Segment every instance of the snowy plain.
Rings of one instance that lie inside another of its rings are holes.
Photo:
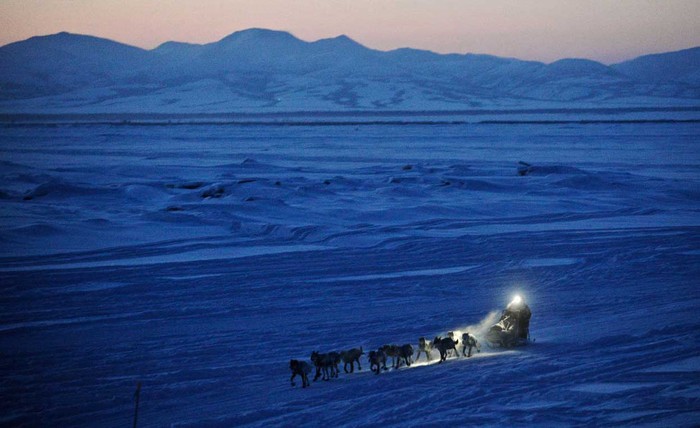
[[[698,123],[421,124],[284,125],[178,124],[4,124],[0,136],[0,354],[1,426],[125,426],[133,422],[135,384],[142,382],[138,426],[287,426],[588,425],[697,426],[700,422],[700,148]],[[362,370],[304,388],[289,386],[289,358],[308,359],[311,352],[408,343],[454,330],[483,333],[515,293],[523,294],[533,312],[531,345],[505,351],[484,348],[473,358],[452,358],[441,364],[421,364],[373,375],[363,355]],[[534,164],[531,174],[517,175],[518,160]]]

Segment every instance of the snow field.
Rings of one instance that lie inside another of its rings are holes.
[[[142,381],[140,426],[411,425],[587,425],[694,426],[700,421],[698,319],[700,160],[697,124],[594,125],[316,126],[65,126],[5,127],[0,135],[0,366],[7,375],[1,381],[3,425],[123,426],[132,422],[134,385]],[[501,353],[483,348],[477,356],[373,375],[364,355],[362,371],[303,388],[290,388],[289,358],[308,359],[311,352],[411,343],[451,331],[481,332],[517,292],[522,294],[532,309],[532,345]],[[518,159],[534,164],[532,175],[516,176]]]

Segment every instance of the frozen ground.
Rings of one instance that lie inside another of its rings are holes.
[[[700,141],[700,124],[666,124],[355,126],[117,126],[99,125],[5,126],[0,134],[0,310],[1,426],[123,426],[132,424],[135,384],[142,381],[139,426],[405,425],[579,425],[692,426],[700,425]],[[310,352],[406,343],[455,329],[481,330],[517,291],[524,295],[533,311],[533,345],[504,352],[485,350],[477,356],[372,375],[364,358],[362,371],[303,389],[289,386],[289,358],[308,358]],[[534,163],[532,174],[522,177],[515,172],[518,160]]]

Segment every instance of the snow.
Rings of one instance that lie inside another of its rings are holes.
[[[456,267],[453,267],[437,269],[429,269],[409,271],[394,272],[375,275],[361,275],[338,277],[324,279],[323,282],[354,281],[358,281],[380,279],[386,279],[412,277],[445,275],[448,274],[459,273],[467,271],[474,268],[476,266],[460,266]]]
[[[627,392],[631,390],[648,387],[658,386],[658,384],[632,383],[592,383],[590,384],[585,384],[577,386],[571,389],[574,391],[595,393],[598,394],[612,394],[622,392]]]
[[[696,372],[700,371],[700,356],[696,356],[671,363],[665,364],[661,366],[652,367],[645,370],[645,371],[650,372]]]
[[[577,263],[582,261],[580,259],[572,258],[549,258],[545,259],[535,259],[525,260],[522,265],[529,267],[539,267],[558,266],[569,265]]]
[[[0,267],[0,271],[10,271],[47,270],[104,267],[144,265],[207,260],[226,260],[257,255],[316,250],[321,250],[327,247],[316,245],[289,245],[287,246],[250,246],[243,248],[215,248],[185,251],[175,254],[122,258],[116,258],[108,260],[92,262],[73,262],[57,264],[42,264],[27,266]]]
[[[697,123],[407,124],[171,124],[75,123],[4,124],[0,138],[0,313],[1,423],[14,426],[122,426],[132,423],[136,382],[142,382],[138,426],[281,426],[512,425],[563,426],[580,425],[697,426],[700,422],[699,342],[700,272],[700,127]],[[482,341],[481,353],[428,364],[424,356],[413,366],[372,374],[364,354],[361,370],[304,389],[290,386],[289,359],[309,359],[310,353],[363,347],[366,353],[384,344],[416,343],[449,332],[474,334]],[[503,351],[487,348],[482,337],[514,295],[519,293],[533,310],[531,345]],[[534,165],[529,175],[517,175],[518,160]]]

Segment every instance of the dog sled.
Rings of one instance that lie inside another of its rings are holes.
[[[516,296],[512,302],[506,307],[497,323],[490,327],[485,338],[488,345],[492,348],[509,348],[526,344],[530,341],[529,328],[529,324],[531,316],[531,311],[527,304],[525,304],[519,296]]]

